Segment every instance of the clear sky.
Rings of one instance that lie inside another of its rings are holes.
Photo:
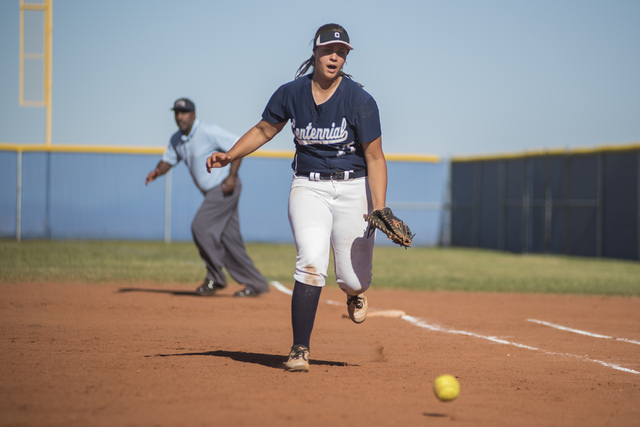
[[[174,100],[185,95],[196,103],[198,117],[241,135],[258,122],[268,99],[278,86],[293,79],[298,66],[312,54],[310,42],[318,26],[332,21],[341,24],[348,30],[355,50],[350,53],[345,69],[376,99],[381,113],[384,150],[389,153],[435,154],[440,156],[509,153],[548,148],[554,149],[640,142],[640,1],[636,0],[393,0],[348,0],[319,2],[283,0],[212,0],[112,0],[108,1],[54,0],[52,144],[165,146],[176,127],[170,110]],[[23,143],[45,143],[45,113],[43,108],[19,108],[19,0],[0,0],[0,142]],[[264,148],[287,151],[294,148],[289,126]],[[41,34],[25,41],[35,48],[41,45]]]

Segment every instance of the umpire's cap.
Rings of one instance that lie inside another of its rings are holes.
[[[177,100],[176,100],[172,109],[172,110],[177,111],[195,111],[195,105],[192,101],[187,98],[181,98]]]

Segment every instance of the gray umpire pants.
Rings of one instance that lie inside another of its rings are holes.
[[[223,270],[224,266],[232,278],[237,282],[260,293],[268,292],[269,288],[266,280],[253,264],[246,251],[240,231],[238,204],[242,188],[242,182],[238,176],[236,187],[231,195],[224,196],[220,185],[208,191],[202,204],[194,217],[191,228],[194,241],[206,266],[207,272],[207,280],[213,280],[216,284],[226,285],[227,281]]]

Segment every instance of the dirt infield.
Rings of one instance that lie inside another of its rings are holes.
[[[345,317],[344,295],[336,288],[324,289],[312,340],[310,373],[286,373],[282,367],[291,344],[289,295],[274,288],[270,294],[254,299],[231,298],[235,285],[214,297],[197,297],[190,293],[194,286],[142,286],[61,284],[0,284],[0,316],[2,340],[0,355],[0,426],[277,426],[284,425],[323,426],[511,425],[516,426],[637,426],[640,422],[640,298],[414,292],[371,290],[368,294],[371,309],[402,309],[408,316],[401,318],[372,317],[358,326]],[[446,372],[457,376],[462,387],[459,399],[449,403],[438,402],[431,390],[433,378]]]

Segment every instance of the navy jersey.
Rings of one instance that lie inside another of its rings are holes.
[[[356,170],[367,168],[361,143],[369,143],[381,136],[379,113],[375,99],[349,78],[343,77],[338,87],[330,99],[320,105],[316,105],[312,95],[311,80],[312,75],[309,74],[281,86],[271,97],[262,115],[262,119],[272,124],[283,123],[290,119],[296,147],[296,154],[292,165],[294,172],[301,173],[317,172],[322,173]]]

